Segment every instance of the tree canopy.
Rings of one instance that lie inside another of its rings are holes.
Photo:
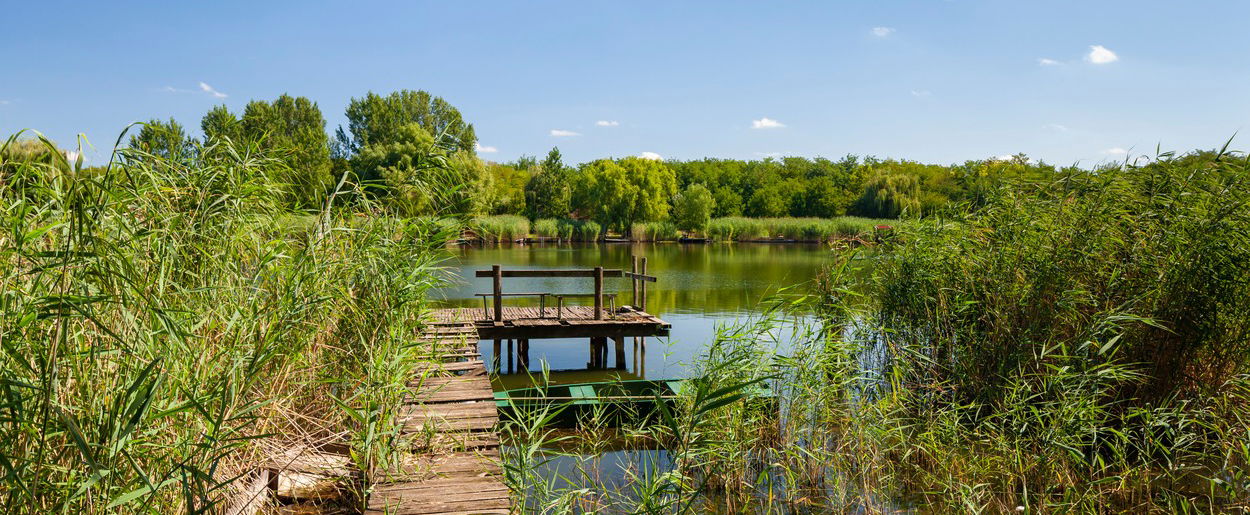
[[[402,137],[401,128],[414,123],[433,136],[439,138],[449,136],[458,150],[473,151],[476,145],[476,136],[472,125],[464,121],[459,110],[443,99],[424,91],[401,90],[384,96],[371,92],[362,98],[353,98],[346,110],[348,125],[346,132],[340,127],[336,134],[337,143],[341,146],[341,153],[354,154],[369,144],[385,144]]]
[[[676,191],[676,178],[673,170],[660,161],[635,157],[628,157],[617,161],[602,159],[591,162],[583,166],[579,173],[578,200],[574,203],[579,210],[603,226],[627,232],[634,223],[664,220],[668,216],[670,199]]]

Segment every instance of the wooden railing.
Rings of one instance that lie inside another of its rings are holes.
[[[502,285],[502,278],[594,278],[593,296],[594,300],[594,320],[601,320],[603,316],[603,282],[605,278],[630,278],[633,284],[633,301],[635,306],[645,310],[646,300],[646,282],[656,282],[657,277],[646,275],[647,258],[634,256],[632,271],[623,271],[619,269],[606,269],[601,266],[590,269],[509,270],[503,270],[501,265],[492,265],[491,270],[476,270],[475,277],[491,277],[493,281],[491,295],[494,309],[493,318],[496,322],[502,322],[502,302],[504,295]]]

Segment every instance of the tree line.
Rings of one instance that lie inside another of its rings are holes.
[[[486,162],[477,156],[475,130],[450,103],[427,92],[404,90],[385,95],[371,93],[351,100],[345,114],[348,121],[330,136],[318,105],[306,98],[284,95],[272,101],[254,100],[239,115],[219,105],[201,118],[202,139],[191,138],[176,120],[151,120],[129,139],[131,148],[174,162],[213,156],[213,149],[226,148],[266,155],[284,168],[292,203],[305,209],[320,206],[330,193],[348,183],[397,215],[460,214],[511,214],[534,219],[591,219],[609,230],[625,232],[635,223],[671,221],[683,230],[702,231],[713,217],[832,217],[852,215],[876,218],[916,217],[983,203],[1010,183],[1043,181],[1080,170],[1031,161],[1024,155],[944,165],[849,155],[838,159],[790,157],[755,160],[714,159],[661,161],[636,157],[598,159],[574,166],[565,163],[558,148],[554,148],[541,160],[529,155],[507,163]]]

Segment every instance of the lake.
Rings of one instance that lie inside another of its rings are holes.
[[[603,267],[630,270],[632,255],[648,258],[648,273],[659,279],[648,285],[647,311],[672,324],[670,337],[647,340],[645,360],[626,350],[626,373],[613,370],[588,370],[588,343],[586,339],[531,340],[531,370],[541,370],[544,363],[553,372],[551,381],[557,383],[609,380],[614,377],[659,379],[684,378],[687,365],[714,336],[717,325],[759,313],[761,300],[795,284],[800,292],[830,260],[831,251],[825,245],[732,243],[726,244],[635,243],[631,244],[553,244],[458,247],[453,258],[444,263],[453,284],[434,293],[442,306],[481,307],[482,301],[473,294],[491,292],[491,279],[473,277],[474,270],[489,270],[494,263],[506,269],[559,269]],[[504,278],[503,292],[590,293],[593,289],[592,279],[562,278]],[[616,292],[618,304],[632,304],[630,279],[605,279],[604,293]],[[515,388],[529,383],[527,374],[509,373],[506,355],[502,372],[496,380],[496,388]],[[536,305],[532,298],[505,298],[505,305]],[[492,362],[492,344],[479,345],[486,363]],[[589,297],[572,302],[593,303]]]

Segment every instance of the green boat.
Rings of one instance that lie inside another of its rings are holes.
[[[510,416],[529,416],[544,409],[556,411],[553,422],[557,427],[574,427],[579,420],[589,419],[598,414],[608,424],[617,425],[623,422],[648,418],[656,412],[657,402],[673,402],[683,381],[677,380],[626,380],[626,381],[556,384],[539,387],[521,388],[495,392],[494,397],[501,417],[506,419]]]
[[[529,417],[545,409],[554,410],[553,423],[556,427],[575,427],[580,420],[588,420],[598,415],[607,425],[616,426],[626,422],[644,423],[650,418],[657,415],[657,402],[672,403],[683,386],[684,380],[623,380],[607,382],[593,382],[566,384],[550,384],[543,388],[535,387],[521,388],[495,392],[494,396],[501,418],[518,417]],[[775,407],[775,398],[771,391],[759,384],[747,391],[747,397],[756,400],[762,399]]]

